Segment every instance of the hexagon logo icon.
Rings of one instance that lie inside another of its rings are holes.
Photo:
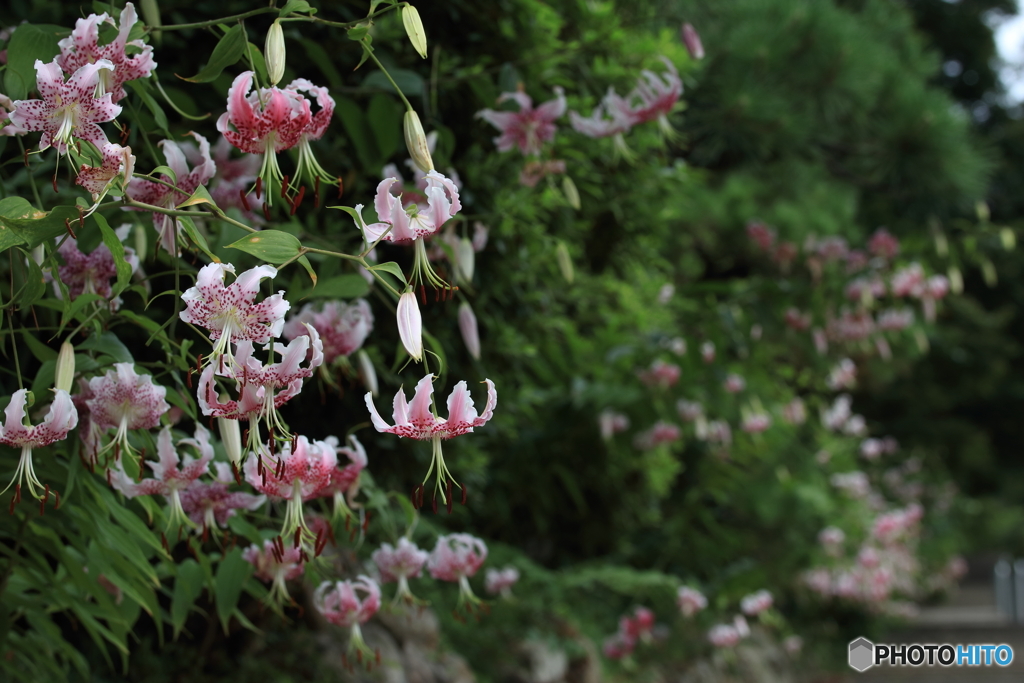
[[[874,644],[865,638],[861,637],[849,643],[848,663],[850,667],[859,672],[863,672],[872,667],[874,663],[873,658]]]

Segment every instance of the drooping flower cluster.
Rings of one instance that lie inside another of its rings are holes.
[[[108,300],[111,311],[115,311],[120,307],[121,299],[113,296],[111,280],[116,277],[116,268],[114,258],[106,244],[101,243],[88,255],[79,250],[77,239],[69,237],[58,247],[58,252],[64,260],[64,264],[58,267],[59,281],[65,285],[72,300],[84,294],[97,294]],[[133,273],[139,269],[139,259],[132,248],[124,247],[124,258]],[[123,240],[131,226],[127,224],[116,230],[117,236]],[[54,283],[54,291],[57,298],[62,298],[62,291],[55,278]]]
[[[411,603],[418,602],[408,586],[408,579],[420,577],[423,566],[430,556],[427,552],[420,549],[407,538],[403,537],[393,546],[385,542],[370,557],[380,570],[382,583],[397,582],[398,586],[395,598],[395,603],[400,600]]]
[[[512,597],[511,591],[511,587],[517,583],[520,577],[519,569],[509,566],[502,569],[489,568],[485,575],[485,589],[489,594],[496,595],[500,595],[504,598],[508,599]]]
[[[27,425],[25,409],[30,393],[22,388],[13,394],[5,411],[6,418],[0,430],[0,443],[12,447],[21,449],[21,456],[14,476],[3,492],[7,491],[12,485],[16,485],[15,496],[12,505],[19,500],[23,482],[27,487],[30,495],[35,498],[46,500],[49,495],[50,487],[42,483],[35,474],[32,459],[32,450],[44,447],[65,438],[70,430],[75,428],[78,422],[78,413],[67,391],[60,389],[55,390],[54,399],[43,421],[35,426]]]
[[[377,583],[369,576],[360,576],[355,580],[350,580],[333,582],[326,581],[319,586],[314,594],[313,601],[317,610],[326,620],[335,625],[352,629],[348,652],[355,652],[358,659],[369,668],[372,660],[377,655],[366,645],[361,633],[360,625],[365,623],[379,610],[381,603],[381,592]]]
[[[166,388],[153,383],[152,376],[147,374],[139,375],[132,363],[116,363],[113,369],[100,376],[89,379],[89,390],[91,397],[84,402],[89,411],[90,429],[101,435],[110,429],[116,429],[116,434],[102,450],[114,447],[116,460],[121,451],[132,453],[133,449],[128,440],[128,431],[147,430],[158,426],[162,415],[170,409],[165,399]],[[95,457],[98,453],[89,454]]]
[[[534,108],[532,99],[523,92],[503,92],[498,99],[498,104],[511,100],[518,104],[520,110],[516,112],[485,109],[477,112],[476,116],[483,119],[501,131],[501,135],[493,140],[497,148],[501,153],[517,147],[523,155],[539,155],[544,144],[552,140],[556,131],[555,121],[566,112],[566,101],[561,87],[555,87],[556,98]]]
[[[439,537],[433,550],[428,557],[427,564],[431,577],[439,580],[458,583],[460,588],[459,607],[465,606],[469,611],[481,602],[474,594],[468,580],[475,575],[487,558],[488,550],[483,540],[466,533],[456,533]]]
[[[291,599],[287,590],[286,582],[297,578],[303,575],[305,568],[300,547],[286,547],[280,539],[265,540],[262,548],[255,544],[250,546],[243,551],[242,557],[253,566],[255,570],[254,575],[260,580],[271,584],[270,599],[276,602],[283,602]]]
[[[689,618],[706,608],[708,604],[706,596],[698,590],[688,586],[682,586],[678,589],[677,596],[677,604],[683,616]]]

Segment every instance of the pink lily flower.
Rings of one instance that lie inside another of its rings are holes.
[[[303,537],[311,540],[315,536],[305,523],[302,503],[320,496],[325,488],[330,484],[332,474],[337,464],[337,452],[333,445],[324,441],[310,441],[304,436],[297,436],[291,441],[285,442],[280,452],[275,455],[265,446],[245,461],[243,468],[246,479],[254,488],[276,500],[286,499],[287,503],[282,535],[286,538],[301,528]]]
[[[736,645],[741,638],[741,634],[735,626],[726,624],[717,624],[710,629],[707,636],[709,641],[713,645],[720,648],[732,647]]]
[[[440,492],[442,501],[451,507],[451,484],[458,485],[463,491],[463,503],[465,496],[465,489],[455,481],[445,465],[441,449],[441,439],[448,439],[471,432],[491,419],[497,400],[496,390],[492,381],[484,379],[488,389],[486,406],[483,413],[478,415],[464,379],[455,385],[447,401],[449,415],[447,419],[438,416],[430,410],[433,402],[433,375],[428,374],[417,383],[411,406],[408,402],[402,388],[395,394],[393,418],[396,425],[388,425],[379,414],[369,392],[364,396],[373,425],[380,433],[388,433],[419,440],[431,440],[433,447],[433,457],[424,484],[436,467],[435,506],[437,493]],[[441,484],[447,481],[447,493]],[[423,486],[418,487],[421,495]]]
[[[468,580],[475,575],[487,558],[488,550],[483,540],[466,533],[456,533],[439,537],[436,544],[427,561],[427,566],[432,578],[440,580],[458,583],[460,588],[459,605],[476,605],[482,603],[473,593]]]
[[[501,570],[489,568],[485,575],[485,590],[492,595],[500,595],[506,599],[512,598],[511,587],[517,583],[520,577],[519,569],[509,566]]]
[[[163,148],[166,165],[175,172],[175,180],[162,173],[160,177],[164,182],[173,184],[178,189],[172,189],[166,185],[138,178],[132,179],[127,188],[127,196],[135,201],[167,209],[172,209],[185,200],[201,185],[205,185],[213,176],[216,171],[216,166],[210,155],[210,146],[205,137],[195,133],[190,133],[198,143],[198,152],[189,155],[174,141],[164,140],[157,144]],[[180,254],[177,242],[182,228],[176,217],[153,212],[153,223],[161,241],[161,245],[169,254],[176,255]],[[189,163],[194,164],[190,171]]]
[[[76,138],[86,140],[102,148],[107,142],[106,136],[98,124],[111,121],[121,113],[122,107],[112,103],[110,93],[95,97],[101,78],[100,71],[113,70],[115,66],[108,60],[102,59],[94,63],[86,64],[76,70],[65,83],[63,71],[56,60],[45,65],[41,60],[36,60],[37,87],[43,99],[14,101],[14,111],[10,113],[11,124],[27,131],[41,131],[40,150],[55,146],[61,155],[66,153],[69,144]]]
[[[93,429],[104,431],[114,427],[117,431],[115,437],[103,450],[118,445],[129,453],[133,451],[127,439],[128,431],[138,429],[150,429],[159,425],[161,416],[170,409],[165,399],[166,387],[153,384],[152,375],[136,373],[133,363],[117,363],[104,376],[91,378],[88,385],[94,397],[86,400]]]
[[[212,263],[200,268],[195,285],[181,294],[187,308],[178,315],[183,322],[207,328],[210,332],[211,339],[217,342],[212,355],[217,359],[226,354],[231,361],[230,344],[244,341],[265,344],[280,336],[284,325],[284,316],[291,305],[283,297],[283,289],[256,305],[255,298],[259,291],[259,282],[264,278],[277,276],[277,269],[266,264],[240,273],[231,285],[224,286],[225,273],[236,273],[232,264]]]
[[[108,190],[112,182],[118,177],[122,177],[122,184],[128,184],[132,179],[136,158],[131,152],[131,148],[112,143],[108,143],[102,147],[103,161],[102,165],[98,167],[91,167],[83,164],[80,170],[75,182],[90,192],[94,202],[98,202]]]
[[[123,468],[123,464],[120,460],[111,471],[111,486],[130,499],[142,495],[162,495],[167,499],[170,507],[168,528],[182,524],[192,524],[182,506],[180,492],[189,487],[209,471],[209,464],[214,455],[208,430],[197,423],[194,438],[179,440],[177,446],[188,445],[196,450],[198,458],[186,455],[181,459],[172,438],[171,429],[168,425],[162,429],[157,440],[158,462],[146,461],[154,476],[135,483]]]
[[[283,334],[286,339],[293,340],[299,336],[308,334],[306,326],[312,326],[319,333],[323,348],[324,364],[328,365],[340,357],[347,357],[359,349],[373,328],[374,318],[368,302],[364,299],[358,299],[350,304],[339,301],[330,301],[318,306],[307,304],[283,326]]]
[[[115,311],[120,307],[121,301],[120,297],[113,297],[111,280],[117,276],[114,259],[108,247],[101,242],[89,255],[79,251],[77,239],[68,237],[57,250],[66,263],[58,267],[59,280],[68,288],[69,296],[73,299],[87,293],[99,294],[108,300],[111,311]],[[125,259],[129,264],[133,273],[139,268],[139,260],[132,248],[125,247]],[[61,290],[55,280],[54,289],[57,298],[63,297]],[[127,235],[120,227],[117,231],[119,238]]]
[[[759,590],[742,598],[741,603],[741,611],[748,616],[755,616],[763,612],[772,607],[773,603],[773,598],[770,592],[766,590]]]
[[[381,607],[381,593],[379,585],[370,577],[362,575],[355,580],[350,580],[333,582],[326,581],[319,586],[314,594],[313,601],[316,608],[331,624],[352,629],[347,652],[355,651],[359,660],[369,668],[378,655],[366,645],[361,633],[360,625],[366,623]]]
[[[286,581],[296,579],[304,573],[304,565],[301,548],[290,547],[286,548],[282,545],[275,544],[275,540],[265,540],[262,549],[257,545],[251,545],[243,551],[242,557],[254,567],[254,576],[262,581],[273,584],[267,599],[277,603],[282,603],[291,599],[286,586]]]
[[[181,506],[191,521],[204,533],[226,527],[228,519],[235,516],[237,509],[252,511],[261,507],[266,501],[266,497],[240,492],[229,491],[229,487],[234,481],[230,465],[223,462],[215,462],[216,477],[214,482],[197,482],[180,491]]]
[[[307,325],[310,333],[296,338],[281,350],[275,346],[273,351],[282,355],[280,362],[265,365],[253,357],[254,347],[250,339],[237,342],[233,363],[208,364],[200,377],[197,398],[203,414],[223,418],[248,421],[250,425],[248,447],[261,442],[259,434],[259,419],[264,419],[272,437],[275,433],[280,438],[291,438],[276,409],[301,392],[303,379],[310,377],[323,360],[322,345],[315,329]],[[239,397],[237,401],[220,402],[214,384],[214,372],[235,380]],[[311,348],[312,352],[305,367],[300,364],[307,359]]]
[[[623,659],[628,656],[634,651],[636,642],[627,635],[621,632],[616,633],[606,638],[602,645],[602,651],[604,655],[610,659]]]
[[[295,147],[304,135],[323,134],[318,124],[310,129],[313,118],[309,101],[299,93],[297,89],[263,88],[249,92],[252,87],[253,72],[247,71],[236,77],[228,93],[227,110],[217,121],[217,128],[231,144],[243,152],[264,155],[260,177],[268,184],[266,198],[271,205],[273,196],[282,186],[284,179],[277,162],[277,153]]]
[[[137,21],[137,14],[132,3],[128,2],[120,14],[119,31],[113,41],[103,46],[99,45],[99,26],[103,23],[115,25],[114,20],[105,13],[99,15],[93,14],[86,18],[77,20],[75,29],[70,36],[58,42],[61,52],[55,59],[65,73],[71,73],[86,65],[108,59],[114,68],[102,77],[100,94],[110,92],[114,103],[126,97],[123,84],[128,81],[149,76],[157,65],[153,59],[153,47],[140,40],[128,41],[129,34]],[[129,46],[140,51],[130,56],[125,52]]]
[[[500,130],[502,135],[494,139],[497,149],[503,152],[517,146],[524,155],[539,155],[543,144],[552,140],[556,130],[554,122],[566,112],[566,101],[561,87],[554,87],[556,97],[534,109],[531,97],[522,92],[503,92],[496,102],[501,103],[511,99],[519,105],[519,112],[498,111],[487,109],[477,112],[475,116],[483,119]]]
[[[362,219],[361,212],[363,205],[356,205],[355,210],[358,215],[357,226],[363,231],[368,242],[380,240],[403,244],[437,233],[446,221],[461,210],[458,188],[452,181],[436,171],[431,170],[425,175],[426,187],[424,191],[427,203],[425,209],[414,203],[407,208],[403,207],[402,197],[393,195],[390,190],[392,185],[399,182],[398,178],[393,177],[382,180],[378,185],[375,200],[375,208],[380,222],[367,225]]]
[[[21,456],[14,476],[6,488],[0,494],[4,493],[16,482],[15,502],[19,500],[22,484],[26,484],[29,492],[34,498],[45,500],[49,495],[49,485],[43,485],[35,474],[32,459],[32,451],[36,448],[41,448],[66,438],[69,431],[78,424],[78,413],[67,391],[59,389],[55,391],[54,399],[43,422],[35,426],[27,425],[25,409],[28,397],[28,390],[20,389],[13,394],[5,411],[6,419],[0,430],[0,443],[9,446],[21,449]]]
[[[309,122],[300,135],[297,143],[299,155],[295,177],[301,182],[305,177],[316,189],[317,197],[321,181],[334,184],[338,179],[324,170],[316,160],[309,143],[321,138],[329,125],[335,109],[335,102],[325,87],[316,86],[306,79],[296,79],[286,87],[286,90],[302,92],[315,99],[319,109],[311,117]]]
[[[694,27],[688,23],[684,23],[681,28],[681,38],[691,58],[697,60],[704,59],[705,53],[700,36]]]
[[[660,128],[665,135],[675,135],[667,118],[677,103],[682,93],[682,83],[675,65],[666,57],[661,57],[668,70],[660,76],[649,70],[643,70],[635,88],[625,99],[631,104],[630,113],[635,124],[657,120]]]
[[[630,422],[628,416],[610,409],[605,409],[599,414],[598,419],[600,433],[603,440],[607,441],[611,440],[614,434],[625,431],[629,426]]]
[[[574,111],[569,112],[570,124],[578,132],[593,139],[608,137],[613,137],[613,147],[615,154],[621,156],[627,160],[632,160],[635,156],[626,144],[623,135],[631,129],[635,122],[634,118],[627,101],[618,95],[613,88],[609,88],[605,96],[589,117],[586,118]]]
[[[650,450],[660,445],[676,442],[682,437],[682,431],[678,426],[664,421],[658,421],[649,429],[637,435],[634,441],[634,445],[641,450]]]
[[[683,616],[688,618],[707,607],[708,602],[706,597],[700,591],[688,586],[683,586],[678,589],[677,596],[677,603]]]
[[[337,455],[344,455],[349,459],[349,464],[343,467],[339,466],[332,471],[329,484],[323,489],[320,495],[325,496],[333,496],[334,512],[336,516],[350,517],[353,513],[346,502],[346,494],[353,498],[358,490],[359,479],[362,471],[366,468],[368,461],[365,449],[354,435],[349,435],[348,440],[349,446],[339,447],[337,438],[332,436],[326,437],[325,442],[336,449]]]
[[[11,114],[14,110],[14,104],[6,95],[0,94],[0,122],[9,119]],[[27,131],[9,122],[8,124],[0,128],[0,136],[24,135]]]
[[[384,542],[371,556],[380,571],[382,583],[398,582],[398,588],[394,601],[402,600],[408,603],[419,602],[412,594],[408,584],[408,579],[419,577],[422,569],[428,558],[428,553],[420,549],[413,543],[403,536],[394,546]]]

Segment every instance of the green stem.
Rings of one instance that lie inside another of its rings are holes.
[[[413,107],[399,87],[385,68],[377,58],[369,46],[363,43],[363,48],[369,57],[385,76],[394,88],[396,92],[406,107],[408,111],[414,111]]]
[[[262,14],[270,13],[279,11],[279,9],[274,7],[266,7],[239,14],[207,21],[183,24],[168,25],[164,25],[160,27],[146,27],[146,33],[151,32],[156,30],[163,31],[184,30],[210,27],[222,23],[231,23]]]

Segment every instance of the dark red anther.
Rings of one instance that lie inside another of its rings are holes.
[[[197,357],[196,372],[199,373],[202,371],[202,367],[203,355],[201,352]]]
[[[334,532],[333,526],[329,524],[326,527],[327,533],[326,531],[326,536],[329,540],[331,544],[336,546],[337,544]]]
[[[381,653],[379,648],[375,648],[375,660],[378,667],[381,663]]]
[[[224,356],[223,354],[218,357],[219,368],[218,368],[220,373],[224,375]]]
[[[236,483],[240,486],[243,484],[240,471],[236,463],[232,463],[231,465],[234,476]]]
[[[338,198],[341,198],[343,194],[343,182],[342,178],[338,177],[337,179],[338,191]],[[26,156],[26,166],[27,164],[27,154]]]
[[[16,502],[15,498],[12,496],[9,507],[9,515],[13,515]]]
[[[264,469],[264,465],[262,455],[257,455],[257,469],[259,476],[263,476]]]
[[[120,443],[115,443],[114,450],[114,458],[115,462],[119,462],[120,458]]]
[[[425,286],[421,284],[419,289],[420,297],[421,304],[425,306],[427,302],[426,295]]]
[[[70,219],[65,219],[65,224],[67,233],[73,238],[77,240],[77,236],[71,227]]]
[[[186,376],[186,383],[188,388],[191,389],[193,388],[192,379],[192,369],[190,368]]]
[[[285,469],[285,462],[283,458],[279,458],[278,463],[275,470],[275,476],[279,479],[283,478]]]
[[[364,533],[368,530],[369,523],[372,515],[372,511],[367,510],[364,519],[362,526],[362,529]]]
[[[356,650],[357,654],[357,659],[361,665],[362,661],[362,650],[358,649]]]
[[[300,527],[295,530],[293,545],[293,547],[298,548],[300,547],[301,537],[301,533],[302,529]]]
[[[179,524],[177,537],[176,539],[176,543],[180,542],[182,533],[182,525]],[[188,548],[195,554],[195,553],[191,545],[190,540],[187,544]],[[196,559],[199,560],[198,555],[196,555]]]
[[[291,447],[293,454],[296,450],[297,448],[297,440],[299,435],[296,433],[292,435],[291,446]]]
[[[124,126],[121,131],[120,142],[121,146],[125,146],[128,140],[130,133],[130,129],[128,126]]]
[[[248,441],[249,429],[248,427],[244,429],[242,436],[242,442],[248,445]]]
[[[209,537],[209,530],[208,525],[204,523],[202,533],[201,539],[204,544],[208,541]]]
[[[21,485],[20,483],[16,485],[15,495],[14,499],[16,504],[21,502]]]
[[[292,206],[292,216],[299,207],[303,201],[305,194],[306,190],[305,186],[301,186],[299,192]]]
[[[106,472],[106,477],[108,485],[112,486],[112,482],[111,473],[110,469],[108,468]]]
[[[162,546],[166,553],[170,553],[169,545],[165,534],[161,531],[161,540]]]
[[[57,183],[56,172],[52,178],[52,186],[55,193],[59,192]]]
[[[265,488],[267,485],[267,472],[265,468],[261,474],[262,486]]]
[[[28,149],[26,147],[23,153],[24,161],[24,166],[29,167]],[[340,198],[340,193],[339,196]]]
[[[208,427],[210,431],[213,431],[214,427],[214,417],[212,414],[209,418]]]
[[[268,203],[263,203],[262,207],[265,218],[267,221],[271,221],[270,207]]]
[[[308,563],[310,558],[309,557],[305,549],[304,548],[300,550],[300,562],[303,563]]]
[[[440,293],[441,289],[435,288],[435,303],[437,303],[440,299]]]
[[[262,183],[262,178],[257,178],[256,183],[256,196],[257,200],[261,200],[263,181]]]
[[[315,208],[318,208],[320,203],[320,180],[319,176],[315,178],[314,185],[314,204]]]
[[[354,542],[357,534],[357,529],[352,529],[349,536],[349,541],[350,543]]]
[[[247,198],[247,192],[242,188],[239,192],[240,199],[244,208],[247,212],[251,211],[251,207],[249,202]]]
[[[281,190],[280,194],[281,198],[286,198],[289,187],[290,176],[284,174],[282,181]]]
[[[347,515],[346,514],[345,521],[345,531],[349,531],[351,527],[351,516]]]
[[[55,511],[60,509],[60,495],[59,491],[55,491],[55,502],[54,509]]]

